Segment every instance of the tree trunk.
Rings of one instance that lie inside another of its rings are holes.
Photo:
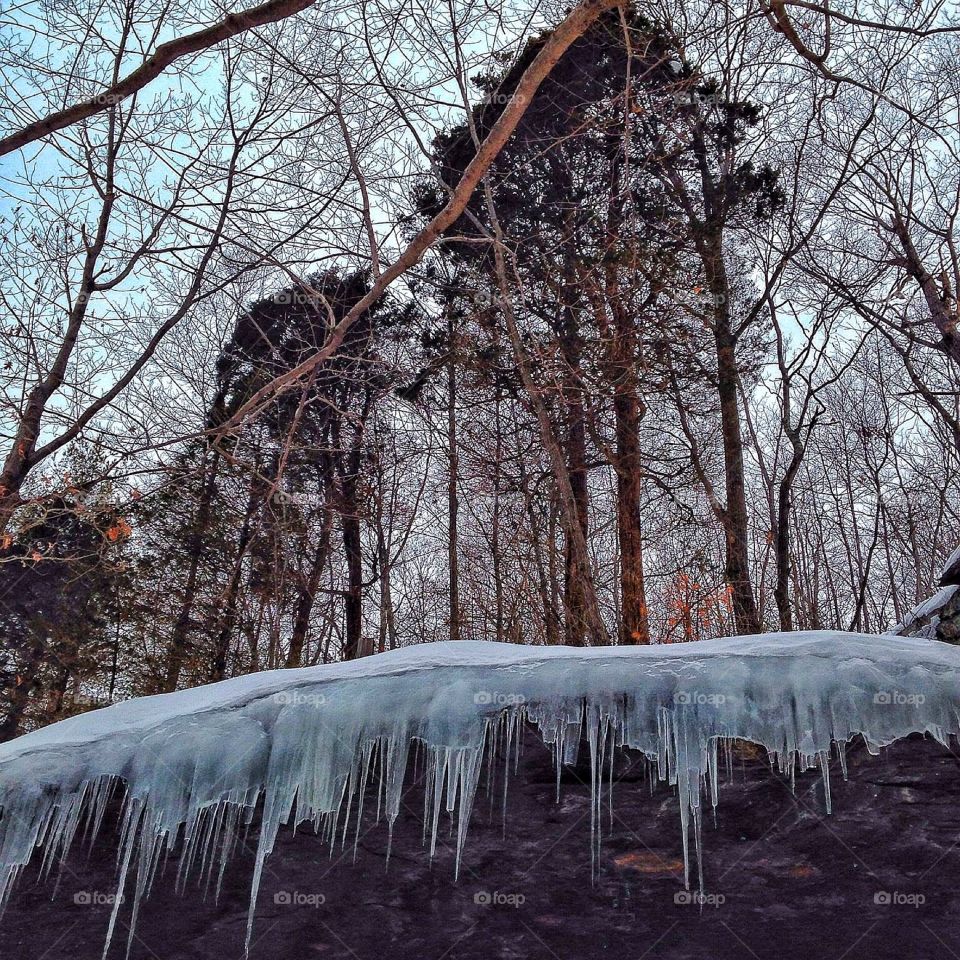
[[[372,652],[364,649],[362,630],[362,546],[359,495],[359,474],[361,453],[360,440],[358,436],[348,455],[348,466],[341,478],[340,488],[342,537],[347,569],[347,587],[344,594],[345,638],[343,658],[348,661]]]
[[[503,568],[503,561],[500,545],[501,514],[502,458],[502,439],[501,398],[499,385],[495,390],[495,442],[492,485],[493,501],[490,540],[494,594],[495,622],[495,641],[504,643],[506,635]]]
[[[386,542],[381,533],[378,539],[378,560],[380,571],[380,595],[381,599],[380,622],[380,634],[378,640],[377,652],[381,653],[388,649],[394,649],[397,645],[397,638],[395,614],[392,595],[391,568],[390,552]]]
[[[612,383],[616,442],[615,465],[617,496],[617,523],[620,554],[620,615],[619,638],[621,644],[648,644],[650,640],[648,611],[646,602],[641,511],[643,484],[643,460],[639,433],[643,413],[637,377],[638,349],[639,344],[635,316],[623,306],[615,265],[606,266],[606,301],[613,314],[614,328],[605,332],[609,343],[610,379]],[[610,222],[619,224],[618,216],[614,212]],[[603,317],[601,306],[598,319]]]
[[[459,459],[456,417],[456,371],[454,347],[455,330],[452,313],[448,313],[448,341],[447,374],[448,383],[447,412],[448,478],[448,562],[449,584],[449,639],[457,642],[460,638],[460,622],[461,618],[459,588],[458,543],[458,519],[459,505],[458,490],[459,480],[458,473]]]
[[[523,456],[517,459],[521,487],[531,534],[531,545],[537,577],[538,590],[543,610],[545,643],[550,646],[561,644],[561,627],[560,618],[554,602],[554,596],[547,564],[544,560],[543,553],[544,537],[537,519],[534,498]],[[547,536],[546,540],[552,555],[554,548],[551,536]]]
[[[620,551],[621,609],[620,638],[621,644],[646,644],[650,643],[649,622],[645,590],[641,512],[642,488],[642,457],[639,439],[640,405],[636,397],[631,391],[618,388],[614,400],[616,423],[617,455],[616,471],[618,532]]]
[[[214,682],[224,679],[226,675],[226,667],[229,649],[238,614],[240,586],[243,569],[243,563],[252,535],[252,519],[263,491],[262,486],[254,478],[251,482],[246,508],[237,546],[237,553],[231,577],[223,603],[224,614],[221,619],[221,627],[217,638],[214,659],[211,670],[210,681]],[[255,472],[259,471],[259,463],[255,461]]]
[[[793,631],[793,619],[789,594],[790,548],[789,526],[790,518],[790,489],[784,478],[780,483],[778,492],[777,525],[775,533],[775,546],[776,580],[774,591],[774,596],[778,611],[781,629],[785,631]]]
[[[5,715],[0,723],[0,743],[10,740],[19,735],[22,722],[29,704],[31,694],[40,687],[39,674],[44,658],[44,647],[38,643],[31,643],[27,660],[19,668],[11,679],[6,698],[7,703]]]
[[[568,581],[571,574],[578,580],[577,588],[583,600],[583,618],[586,632],[579,635],[581,645],[587,640],[594,645],[609,645],[609,635],[601,615],[595,589],[581,514],[567,462],[555,432],[539,388],[533,378],[526,353],[506,290],[501,288],[501,301],[515,359],[528,401],[537,419],[541,439],[557,488],[560,521],[572,561],[568,570]],[[502,253],[498,244],[495,249],[502,270]]]
[[[775,544],[776,579],[774,593],[782,631],[793,631],[794,623],[789,588],[791,565],[791,550],[790,529],[793,483],[801,464],[804,453],[804,446],[789,425],[785,425],[793,448],[793,456],[778,486]]]
[[[329,557],[332,521],[332,511],[328,509],[324,513],[323,524],[308,578],[299,585],[297,603],[286,662],[288,668],[301,666],[312,612],[322,573]]]
[[[578,376],[581,363],[582,341],[576,328],[577,321],[571,310],[567,310],[566,327],[561,340],[561,348],[566,368],[571,372],[570,381],[567,385],[565,448],[568,474],[579,533],[586,544],[589,537],[589,500],[586,435],[586,419]],[[583,645],[588,631],[586,608],[585,581],[586,571],[573,538],[567,534],[565,550],[565,564],[566,574],[564,594],[566,643],[570,645]]]
[[[744,460],[737,386],[739,373],[735,356],[735,342],[730,333],[728,324],[717,325],[715,332],[717,355],[717,383],[720,405],[721,425],[725,471],[726,501],[724,516],[725,554],[725,578],[731,593],[734,617],[738,634],[758,634],[761,630],[750,575],[748,545],[748,515],[746,503]]]
[[[204,464],[205,477],[190,539],[190,555],[187,580],[181,607],[168,648],[167,668],[162,690],[171,693],[177,688],[188,645],[189,632],[198,585],[204,535],[209,525],[212,503],[220,461],[219,454],[213,453],[209,466]]]
[[[713,329],[717,361],[717,387],[720,411],[726,494],[722,519],[725,541],[725,578],[731,597],[736,629],[741,634],[759,633],[761,628],[750,576],[748,541],[748,514],[746,500],[741,418],[738,399],[739,369],[736,354],[737,343],[730,311],[730,290],[723,254],[722,234],[716,233],[704,240],[702,251],[708,288],[713,298]]]

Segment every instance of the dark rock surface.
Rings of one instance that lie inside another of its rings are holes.
[[[683,892],[681,834],[676,800],[668,787],[651,788],[641,762],[624,763],[614,793],[612,829],[607,806],[598,882],[591,884],[589,776],[585,768],[566,775],[559,804],[554,804],[554,774],[548,750],[529,734],[519,770],[511,779],[505,828],[498,798],[492,805],[481,788],[469,834],[461,880],[454,884],[452,837],[441,836],[433,865],[421,845],[422,792],[411,784],[396,831],[390,867],[385,870],[386,828],[363,821],[355,863],[351,844],[333,854],[311,831],[283,832],[265,873],[254,933],[252,960],[311,958],[332,960],[455,960],[502,958],[632,958],[737,958],[741,960],[912,960],[960,957],[960,901],[956,894],[960,848],[960,766],[957,755],[928,739],[911,738],[872,758],[859,744],[849,747],[849,781],[833,769],[834,814],[826,816],[820,776],[812,771],[797,778],[796,791],[751,748],[740,751],[732,781],[723,786],[715,825],[708,813],[703,826],[707,899],[699,906]],[[79,844],[59,880],[36,881],[36,871],[23,877],[0,925],[0,958],[6,960],[99,959],[110,908],[100,901],[114,892],[114,832],[108,828],[88,859]],[[172,892],[175,863],[170,862],[143,906],[130,956],[136,960],[241,960],[251,865],[249,846],[229,864],[218,904],[191,884],[182,896]],[[110,958],[124,956],[130,905],[125,905]]]
[[[956,590],[939,611],[935,637],[938,641],[956,644],[960,644],[960,590]]]

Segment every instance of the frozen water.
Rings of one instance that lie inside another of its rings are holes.
[[[554,749],[558,771],[575,760],[582,738],[589,747],[593,801],[592,856],[599,856],[602,794],[611,787],[611,752],[624,746],[643,752],[655,765],[660,779],[676,785],[688,883],[692,834],[699,884],[704,884],[700,840],[703,805],[718,803],[718,753],[735,737],[762,744],[784,773],[820,766],[829,808],[828,762],[831,749],[861,733],[872,751],[912,732],[928,732],[944,743],[960,732],[960,648],[911,638],[812,632],[717,639],[693,644],[623,648],[551,648],[467,642],[420,645],[345,664],[256,674],[188,691],[131,701],[69,719],[0,746],[0,897],[4,898],[37,847],[42,848],[44,870],[52,870],[80,832],[95,836],[113,789],[124,790],[117,888],[132,904],[131,939],[139,907],[165,854],[179,839],[183,844],[176,880],[179,886],[195,870],[216,890],[238,833],[262,809],[248,924],[248,943],[261,872],[282,823],[310,823],[334,842],[346,843],[351,816],[358,824],[367,784],[377,785],[377,813],[393,827],[412,745],[418,743],[426,762],[425,835],[433,855],[439,823],[446,813],[455,821],[458,872],[480,774],[499,756],[509,759],[527,720]],[[109,943],[123,898],[117,896],[107,938]]]

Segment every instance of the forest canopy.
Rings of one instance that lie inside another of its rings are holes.
[[[957,298],[960,281],[960,20],[940,3],[699,2],[436,3],[271,0],[238,15],[207,4],[97,4],[95,32],[84,0],[21,5],[1,12],[3,70],[0,321],[0,650],[0,738],[131,695],[162,692],[266,669],[327,663],[436,639],[582,645],[668,643],[779,630],[919,631],[956,641],[960,603],[950,590],[938,622],[911,613],[930,596],[960,582],[960,339]]]

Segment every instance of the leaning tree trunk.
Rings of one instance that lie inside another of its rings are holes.
[[[497,213],[489,180],[485,178],[483,184],[486,205],[494,233],[493,253],[500,304],[517,368],[527,401],[537,420],[541,441],[556,484],[562,525],[571,558],[570,570],[577,580],[576,588],[581,591],[585,631],[581,641],[603,646],[609,643],[609,635],[600,612],[585,533],[585,510],[579,505],[569,467],[558,439],[540,388],[533,377],[529,357],[517,324],[511,296],[504,253],[504,238]]]
[[[537,420],[542,444],[548,459],[557,490],[561,525],[572,561],[567,571],[577,579],[577,589],[582,597],[584,633],[579,635],[579,643],[587,642],[594,645],[608,645],[610,639],[599,608],[582,518],[582,511],[578,502],[566,457],[558,440],[540,389],[535,381],[507,291],[501,246],[497,242],[495,249],[501,288],[501,303],[515,360],[527,400]]]

